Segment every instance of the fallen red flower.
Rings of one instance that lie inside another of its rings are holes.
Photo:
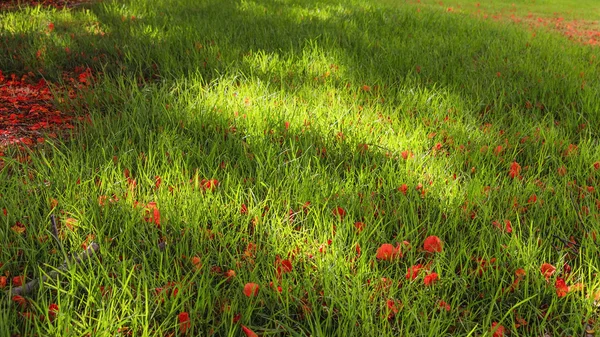
[[[178,316],[179,325],[179,329],[182,334],[186,334],[187,330],[191,327],[191,323],[190,321],[189,314],[186,312],[181,312]]]
[[[438,274],[434,272],[435,273],[431,273],[425,276],[424,281],[425,286],[429,286],[438,281],[439,279],[439,278]]]
[[[402,254],[399,247],[394,247],[393,245],[389,244],[385,243],[387,244],[382,244],[378,249],[376,254],[376,258],[380,260],[388,260],[390,261],[396,258],[398,258],[402,257]]]
[[[552,265],[548,263],[545,263],[541,265],[540,270],[542,274],[545,278],[547,280],[553,275],[556,270],[556,268]]]
[[[416,279],[422,267],[421,263],[410,267],[409,268],[405,277],[407,279],[413,280]]]
[[[493,321],[491,330],[493,334],[492,336],[495,337],[501,337],[505,335],[505,328],[501,325],[496,322],[494,322]]]
[[[255,332],[243,325],[241,325],[241,327],[243,331],[247,337],[258,337],[258,336]]]
[[[569,291],[569,288],[566,284],[564,280],[565,279],[559,278],[555,281],[555,287],[558,298],[566,296]]]
[[[258,295],[259,289],[259,285],[255,283],[246,283],[244,287],[243,293],[248,297],[255,297]]]
[[[428,252],[432,253],[437,252],[441,252],[443,249],[443,242],[436,236],[430,236],[425,239],[423,249]]]

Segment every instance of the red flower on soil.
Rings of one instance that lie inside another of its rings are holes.
[[[547,280],[553,275],[556,270],[556,268],[552,265],[548,263],[544,263],[543,265],[542,263],[540,270],[542,274],[545,278]]]
[[[334,208],[332,212],[334,216],[339,217],[341,221],[346,215],[346,212],[343,208],[338,206],[339,207]]]
[[[424,280],[424,284],[427,286],[429,286],[431,285],[439,280],[439,277],[437,273],[433,272],[425,276]]]
[[[259,289],[259,285],[255,283],[246,283],[244,287],[243,293],[248,297],[255,297],[258,295]]]
[[[258,335],[250,329],[243,325],[241,325],[241,327],[243,331],[247,337],[258,337]]]
[[[505,328],[501,325],[500,325],[496,322],[494,322],[493,321],[491,330],[493,334],[492,336],[495,337],[501,337],[505,335]]]
[[[186,312],[181,312],[178,316],[179,325],[179,329],[183,335],[184,335],[191,326],[191,322],[189,316],[190,315]]]
[[[390,261],[396,258],[398,258],[402,257],[402,254],[399,247],[394,247],[393,245],[389,244],[385,243],[387,244],[382,244],[378,249],[376,254],[376,258],[379,260],[388,260]]]
[[[509,176],[514,179],[515,178],[519,177],[521,169],[521,166],[515,161],[516,162],[512,162],[510,168],[509,172]]]
[[[436,236],[430,236],[425,239],[423,247],[424,250],[431,253],[440,252],[442,251],[443,247],[443,242]]]
[[[555,281],[555,286],[556,292],[558,297],[562,297],[566,296],[569,291],[569,287],[566,284],[564,280],[565,279],[559,278]]]

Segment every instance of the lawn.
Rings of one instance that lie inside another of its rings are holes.
[[[504,15],[502,2],[481,1],[479,10],[472,0],[434,1],[343,0],[103,0],[60,8],[14,2],[0,11],[0,289],[0,336],[591,336],[599,329],[600,207],[600,36],[594,28],[599,8],[592,1],[570,2],[565,0],[519,1]],[[568,28],[553,23],[564,20],[584,25]]]

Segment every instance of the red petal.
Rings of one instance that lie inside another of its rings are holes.
[[[258,335],[250,329],[243,325],[241,325],[241,327],[243,331],[247,337],[258,337]]]

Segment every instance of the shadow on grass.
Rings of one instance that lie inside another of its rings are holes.
[[[302,56],[313,48],[344,69],[344,75],[336,86],[340,87],[349,83],[354,87],[365,85],[383,87],[382,96],[393,105],[402,94],[406,84],[452,91],[470,104],[462,113],[493,123],[503,118],[507,111],[518,111],[522,118],[540,119],[549,113],[554,119],[566,121],[571,132],[577,130],[574,121],[588,124],[592,130],[597,126],[595,93],[599,90],[597,83],[587,79],[595,78],[596,71],[588,65],[595,62],[595,49],[578,46],[565,48],[569,42],[543,37],[532,39],[529,32],[519,28],[483,23],[459,15],[434,12],[416,12],[415,7],[384,9],[350,3],[309,0],[300,5],[281,1],[218,1],[139,4],[125,2],[123,6],[97,4],[84,14],[63,17],[63,21],[55,22],[53,32],[3,34],[5,58],[0,65],[5,71],[33,70],[46,67],[48,72],[83,63],[113,73],[131,74],[150,80],[159,76],[169,79],[200,72],[207,83],[225,74],[238,72],[247,76],[256,77],[284,90],[292,92],[305,81],[313,81],[315,76],[323,75],[328,69],[311,69],[311,64],[288,76],[277,69],[248,64],[248,56],[262,53],[288,63],[303,62]],[[21,50],[30,50],[30,57],[13,59],[11,54]],[[42,57],[36,57],[36,52],[42,50]],[[577,113],[579,118],[565,117]],[[72,20],[83,19],[84,25]]]

